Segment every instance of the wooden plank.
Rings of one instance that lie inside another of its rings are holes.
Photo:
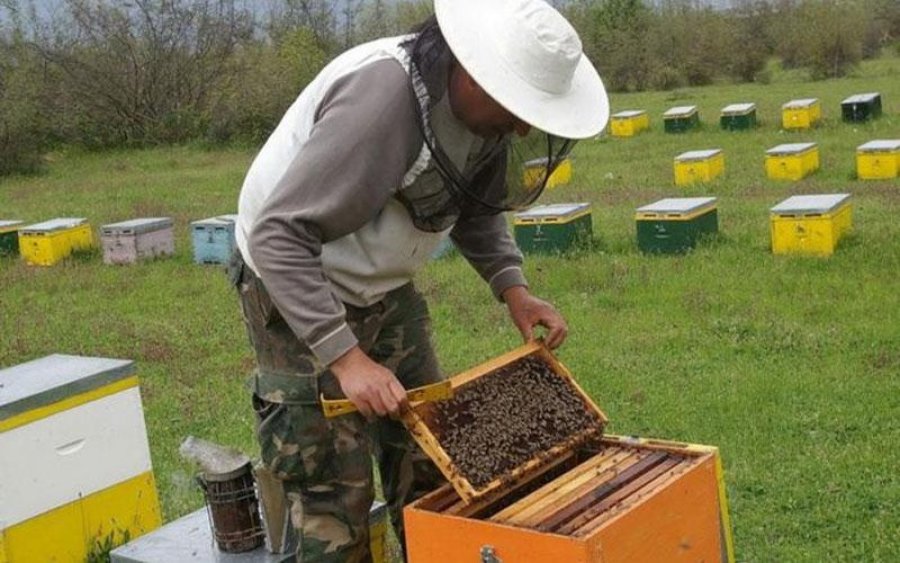
[[[674,473],[681,473],[674,471],[679,464],[679,459],[668,459],[632,481],[599,503],[592,506],[557,530],[557,533],[577,535],[583,535],[596,528],[611,517],[614,512],[613,507],[628,500],[636,501],[641,497],[640,492],[648,492],[671,480]]]
[[[526,518],[520,520],[518,525],[537,528],[547,519],[551,517],[565,507],[578,502],[587,494],[606,483],[610,482],[626,470],[648,455],[646,452],[633,452],[617,463],[609,466],[576,488],[557,498],[549,498],[550,502],[545,503],[538,510],[534,511]]]
[[[462,386],[480,377],[514,362],[519,359],[533,354],[545,348],[541,341],[535,340],[518,347],[504,354],[494,358],[475,367],[455,375],[450,379],[454,389]]]
[[[447,510],[456,504],[459,503],[464,505],[453,487],[448,484],[438,489],[441,493],[432,497],[427,504],[427,508],[436,512],[444,513]]]
[[[579,467],[514,504],[504,511],[495,515],[491,520],[516,525],[523,525],[526,519],[550,506],[556,509],[564,502],[568,495],[577,494],[578,489],[606,474],[611,479],[617,472],[613,469],[622,464],[630,465],[640,452],[617,449],[605,453],[598,455],[583,463]]]
[[[568,493],[602,473],[634,456],[636,452],[624,450],[611,449],[587,460],[558,480],[548,484],[528,497],[521,499],[518,504],[520,510],[511,510],[507,515],[498,515],[498,522],[502,518],[518,520],[517,513],[522,517],[527,517],[527,513],[535,513],[548,504],[555,504]]]
[[[682,456],[700,458],[707,455],[718,453],[718,447],[668,440],[605,434],[600,442],[605,445],[617,445],[625,447],[633,447],[638,446],[643,449],[650,450],[666,451],[672,453]]]
[[[543,531],[551,531],[581,513],[589,506],[605,498],[641,474],[661,463],[670,455],[664,452],[654,452],[625,469],[611,480],[600,485],[580,498],[577,502],[572,503],[562,508],[545,520],[538,528]]]
[[[674,563],[723,562],[719,527],[720,523],[716,501],[716,481],[711,457],[702,462],[691,465],[686,471],[666,484],[644,494],[626,510],[613,510],[614,516],[586,536],[556,536],[591,542],[602,546],[602,557],[604,562],[617,561],[631,563]]]
[[[552,460],[546,465],[537,470],[526,479],[521,479],[506,490],[494,492],[467,504],[454,494],[456,501],[442,511],[446,514],[469,518],[478,517],[482,514],[492,512],[494,506],[510,502],[510,497],[516,495],[519,490],[527,488],[530,484],[556,469],[564,466],[575,460],[576,456],[574,452],[567,452]]]
[[[412,409],[408,409],[401,414],[402,421],[416,442],[434,463],[457,492],[466,502],[470,502],[475,496],[475,490],[456,468],[452,461],[440,445],[436,437],[432,434],[419,415]]]
[[[415,501],[418,506],[422,509],[436,512],[440,512],[444,506],[459,499],[458,495],[449,483],[446,483],[427,493]]]
[[[551,367],[553,371],[567,381],[568,385],[575,390],[589,410],[597,414],[604,425],[608,422],[608,418],[584,391],[577,382],[569,370],[545,347],[541,346],[537,354],[545,360]]]

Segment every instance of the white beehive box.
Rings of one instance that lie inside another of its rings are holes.
[[[0,561],[11,563],[84,561],[95,546],[106,541],[119,543],[158,527],[161,521],[138,385],[132,361],[55,354],[0,371],[0,548]]]

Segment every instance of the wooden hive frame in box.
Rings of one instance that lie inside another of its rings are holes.
[[[535,357],[547,363],[555,375],[562,379],[566,386],[580,398],[586,410],[595,416],[598,425],[584,428],[548,450],[542,452],[507,474],[498,477],[480,488],[464,476],[458,464],[439,442],[435,429],[430,426],[430,413],[434,408],[434,403],[418,403],[404,414],[404,423],[420,446],[435,463],[458,493],[467,503],[500,489],[530,474],[540,466],[555,463],[588,439],[600,435],[607,420],[605,416],[577,384],[569,372],[547,349],[542,343],[532,342],[451,378],[454,393],[482,377],[527,357]]]
[[[418,442],[450,481],[404,508],[407,553],[410,563],[439,561],[443,563],[486,562],[654,563],[659,562],[734,561],[721,462],[716,447],[630,437],[604,436],[602,430],[607,419],[575,383],[570,373],[541,344],[529,344],[452,378],[453,389],[461,389],[481,377],[529,356],[539,357],[581,397],[585,409],[597,415],[598,426],[582,430],[480,488],[464,478],[429,423],[430,408],[424,403],[414,405],[404,420]]]

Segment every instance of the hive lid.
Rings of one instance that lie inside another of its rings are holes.
[[[217,218],[222,220],[227,221],[234,223],[236,223],[238,219],[238,215],[236,214],[224,214],[226,215],[221,215],[217,216]]]
[[[50,232],[74,228],[83,224],[86,222],[86,218],[56,218],[47,221],[27,226],[22,229],[22,232]]]
[[[725,107],[721,110],[722,114],[729,115],[739,115],[748,113],[756,109],[755,103],[734,103],[736,104],[731,104]]]
[[[690,105],[688,106],[679,106],[673,107],[669,109],[663,114],[664,118],[685,117],[697,112],[697,105]]]
[[[23,221],[15,220],[0,220],[0,233],[18,230],[24,223]]]
[[[669,214],[676,215],[696,213],[702,210],[715,207],[717,197],[689,197],[687,198],[666,198],[644,206],[637,208],[636,213],[641,214],[661,214],[665,215]]]
[[[770,209],[773,214],[798,214],[802,215],[827,213],[836,209],[848,201],[851,194],[841,193],[843,194],[827,194],[791,196]]]
[[[191,225],[195,227],[210,226],[230,226],[235,225],[233,221],[219,217],[212,217],[204,219],[193,221],[192,220]]]
[[[0,423],[16,415],[49,405],[70,397],[91,391],[127,377],[134,373],[134,362],[127,360],[54,354],[42,358],[0,370]]]
[[[623,110],[612,115],[611,118],[630,118],[639,116],[644,114],[647,112],[644,110]]]
[[[845,99],[840,103],[844,104],[864,103],[873,101],[881,96],[879,95],[881,94],[874,92],[870,93],[865,93],[853,95]]]
[[[167,523],[158,529],[135,538],[109,552],[111,563],[187,562],[194,563],[285,563],[295,560],[295,555],[291,553],[272,554],[268,549],[260,548],[240,553],[228,553],[220,550],[217,544],[217,536],[229,538],[222,530],[227,528],[214,528],[216,520],[210,518],[210,510],[204,507],[173,521]]]
[[[806,108],[811,106],[818,102],[818,98],[805,98],[801,99],[797,99],[789,101],[782,106],[783,109],[795,109]]]
[[[567,370],[541,342],[532,342],[450,378],[455,393],[452,399],[414,404],[403,416],[403,421],[416,441],[442,472],[463,500],[468,503],[493,492],[502,492],[547,464],[572,451],[590,438],[601,436],[607,418],[580,388]]]
[[[722,149],[707,149],[705,150],[697,150],[685,152],[675,157],[675,161],[685,161],[706,160],[721,153]]]
[[[173,222],[172,218],[166,217],[153,217],[149,218],[141,218],[103,225],[101,231],[128,233],[143,233],[166,228],[172,226]]]
[[[867,142],[857,148],[858,151],[863,152],[891,152],[900,150],[900,139],[894,140],[875,140]]]
[[[767,150],[765,154],[772,155],[784,155],[800,153],[813,149],[818,145],[814,142],[805,142],[803,143],[791,143],[781,144]]]
[[[561,203],[557,204],[552,204],[537,206],[525,211],[519,212],[514,215],[515,220],[539,220],[551,218],[570,217],[590,209],[590,203]]]

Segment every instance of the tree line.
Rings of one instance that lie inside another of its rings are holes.
[[[43,153],[56,146],[69,145],[97,148],[193,142],[257,145],[264,140],[295,96],[329,60],[348,47],[381,36],[408,32],[432,13],[430,0],[270,0],[263,10],[254,0],[59,0],[57,9],[48,14],[29,0],[0,0],[0,174],[39,170]],[[885,48],[900,49],[900,3],[895,0],[736,0],[728,10],[691,0],[571,0],[553,2],[577,27],[586,49],[611,91],[634,91],[702,85],[723,80],[743,82],[766,81],[769,61],[776,57],[784,67],[805,69],[812,79],[845,76],[864,58],[878,56]]]

